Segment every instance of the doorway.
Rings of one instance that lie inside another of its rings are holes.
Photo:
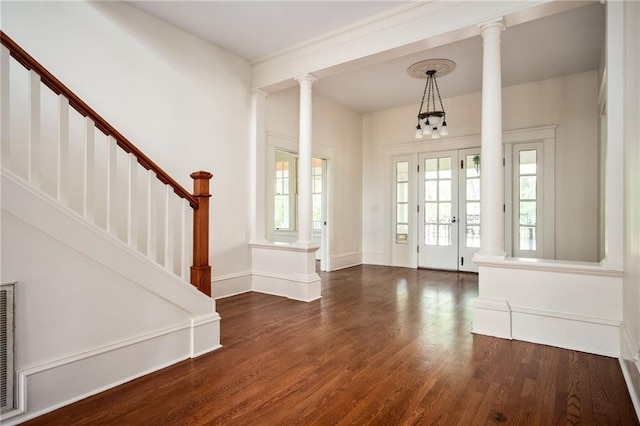
[[[471,259],[480,246],[480,148],[427,153],[419,155],[418,172],[418,267],[425,268],[477,272],[477,268]]]

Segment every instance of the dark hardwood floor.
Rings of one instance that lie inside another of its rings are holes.
[[[540,425],[573,424],[638,425],[617,359],[545,346],[471,334],[471,302],[477,295],[477,275],[376,266],[360,266],[323,275],[323,299],[309,304],[256,293],[243,294],[218,301],[218,309],[222,317],[222,349],[173,366],[37,418],[27,424],[65,425],[88,424],[147,425],[222,425],[327,425],[344,424],[367,425],[455,425],[500,424]]]

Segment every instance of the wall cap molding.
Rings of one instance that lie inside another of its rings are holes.
[[[569,261],[546,259],[512,258],[507,258],[503,260],[495,259],[474,258],[473,261],[480,267],[490,267],[504,269],[515,269],[536,271],[555,272],[599,276],[605,276],[618,278],[622,278],[624,274],[623,268],[603,265],[598,262],[589,262]]]

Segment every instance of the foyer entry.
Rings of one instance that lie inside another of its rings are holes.
[[[480,246],[480,148],[428,153],[419,155],[418,168],[418,248],[418,267],[425,268],[466,271],[476,272],[477,268],[472,261],[473,256]]]

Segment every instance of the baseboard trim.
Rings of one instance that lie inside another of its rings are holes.
[[[284,297],[294,300],[310,302],[321,298],[321,282],[320,277],[316,274],[309,276],[302,277],[298,275],[283,275],[279,274],[255,272],[252,277],[252,290],[256,292]]]
[[[620,326],[620,336],[621,344],[619,361],[627,387],[630,396],[636,412],[636,416],[640,419],[640,360],[634,359],[634,356],[640,355],[640,348],[634,341],[624,322]]]
[[[339,255],[331,257],[331,271],[335,271],[351,267],[360,265],[363,263],[362,259],[363,257],[361,252],[352,253]]]
[[[18,369],[16,387],[17,409],[3,415],[3,424],[14,425],[39,416],[159,370],[181,361],[207,353],[219,348],[219,314],[213,314],[192,319],[187,323],[181,324],[77,354],[35,366]]]
[[[212,281],[212,299],[219,299],[228,297],[252,291],[252,275],[251,271],[241,272],[242,273],[230,274],[225,276],[217,277]]]

